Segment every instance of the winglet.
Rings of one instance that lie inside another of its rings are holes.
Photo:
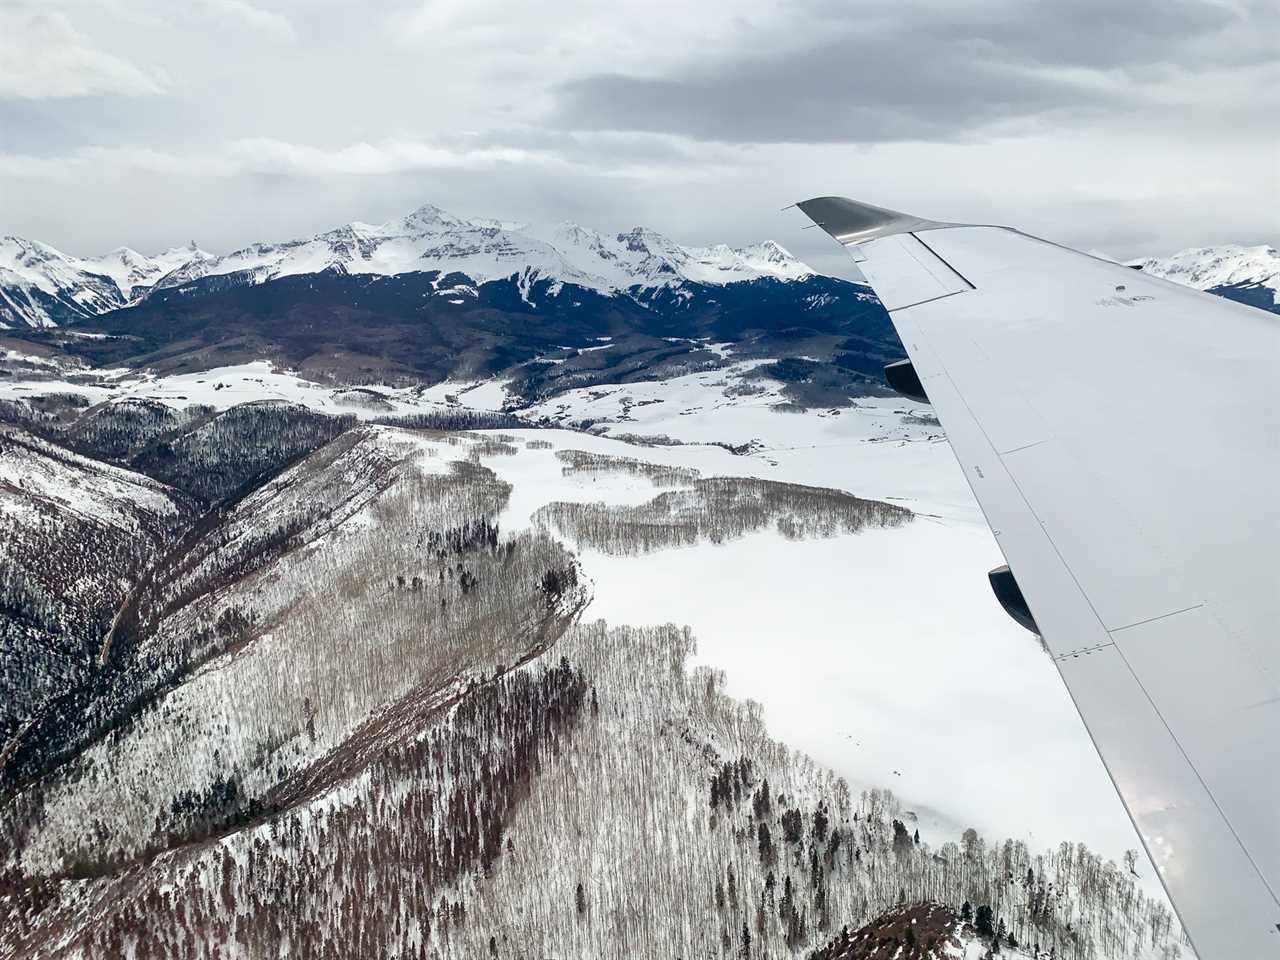
[[[925,219],[859,202],[847,198],[830,196],[810,199],[796,204],[811,220],[841,244],[854,245],[886,236],[953,225]]]

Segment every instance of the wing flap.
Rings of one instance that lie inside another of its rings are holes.
[[[881,298],[887,309],[894,310],[963,292],[972,289],[971,285],[918,238],[910,233],[871,241],[865,261],[860,261],[860,268],[877,291],[885,291]]]

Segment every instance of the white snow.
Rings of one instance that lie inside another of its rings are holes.
[[[14,349],[6,349],[0,346],[0,361],[12,362],[58,370],[62,369],[65,365],[62,360],[24,352]]]
[[[135,473],[80,456],[32,437],[26,437],[35,450],[11,445],[6,447],[4,456],[0,456],[0,516],[28,515],[31,520],[39,520],[31,511],[41,501],[75,513],[95,523],[130,531],[137,531],[140,513],[168,517],[178,510],[165,487]]]
[[[468,388],[457,394],[459,404],[469,409],[484,411],[500,411],[509,398],[508,392],[504,383],[497,380],[489,380]]]
[[[107,400],[134,399],[156,400],[178,409],[197,404],[223,410],[244,402],[271,399],[295,403],[335,415],[350,414],[363,420],[400,414],[428,413],[462,406],[482,410],[500,410],[506,396],[503,386],[495,381],[479,381],[467,384],[443,383],[427,389],[372,384],[359,389],[370,392],[353,397],[350,392],[308,380],[293,372],[276,368],[270,361],[260,360],[194,373],[160,376],[144,371],[96,371],[108,375],[93,384],[65,380],[8,378],[0,380],[0,399],[13,399],[48,393],[79,393],[95,403]],[[457,394],[454,403],[445,398]]]
[[[164,276],[195,258],[209,255],[193,246],[172,248],[155,256],[146,256],[124,246],[105,254],[76,261],[83,271],[109,276],[116,284],[127,301],[131,300],[134,288],[147,288]]]

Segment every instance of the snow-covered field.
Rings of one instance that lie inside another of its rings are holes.
[[[267,399],[293,402],[332,415],[353,415],[362,420],[404,414],[422,414],[457,408],[492,410],[501,408],[507,395],[498,381],[446,382],[428,388],[375,385],[345,389],[314,382],[260,360],[194,373],[163,376],[130,370],[96,370],[92,379],[78,369],[61,371],[62,377],[55,376],[56,362],[0,351],[0,360],[41,364],[41,379],[28,379],[20,369],[13,378],[0,380],[0,399],[20,399],[48,393],[79,393],[94,403],[112,400],[156,400],[177,408],[198,404],[224,410],[242,403]],[[71,372],[81,374],[74,379],[67,376]]]
[[[627,422],[614,429],[765,444],[760,454],[736,456],[716,446],[667,446],[647,449],[566,432],[536,431],[558,448],[587,450],[695,467],[705,475],[753,476],[841,488],[864,497],[893,498],[919,514],[907,527],[875,530],[828,540],[787,541],[778,532],[759,532],[719,546],[707,543],[635,556],[581,551],[595,591],[586,615],[633,626],[671,622],[690,627],[698,641],[699,660],[727,672],[729,694],[760,702],[773,735],[845,776],[853,788],[889,787],[920,816],[921,831],[932,843],[956,838],[966,826],[986,835],[1023,837],[1033,849],[1081,841],[1116,861],[1140,844],[1051,660],[1036,639],[1010,621],[991,595],[985,572],[1004,561],[945,443],[926,438],[938,428],[903,425],[898,401],[869,401],[864,408],[829,416],[772,413],[764,405],[713,410],[708,390],[699,414],[682,415],[670,384],[628,386],[627,395],[668,388],[670,420],[648,413],[641,429]],[[524,522],[537,507],[554,499],[638,504],[658,492],[641,476],[563,477],[553,450],[526,450],[488,463],[515,487],[503,527]]]

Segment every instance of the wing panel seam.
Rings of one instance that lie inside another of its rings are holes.
[[[899,306],[885,310],[891,315],[897,312],[928,303],[969,292],[969,290],[953,291],[923,300],[908,304]]]
[[[1117,627],[1108,629],[1108,633],[1112,635],[1119,632],[1150,623],[1166,619],[1201,608],[1205,606],[1204,602],[1199,602],[1183,608],[1137,621]]]

